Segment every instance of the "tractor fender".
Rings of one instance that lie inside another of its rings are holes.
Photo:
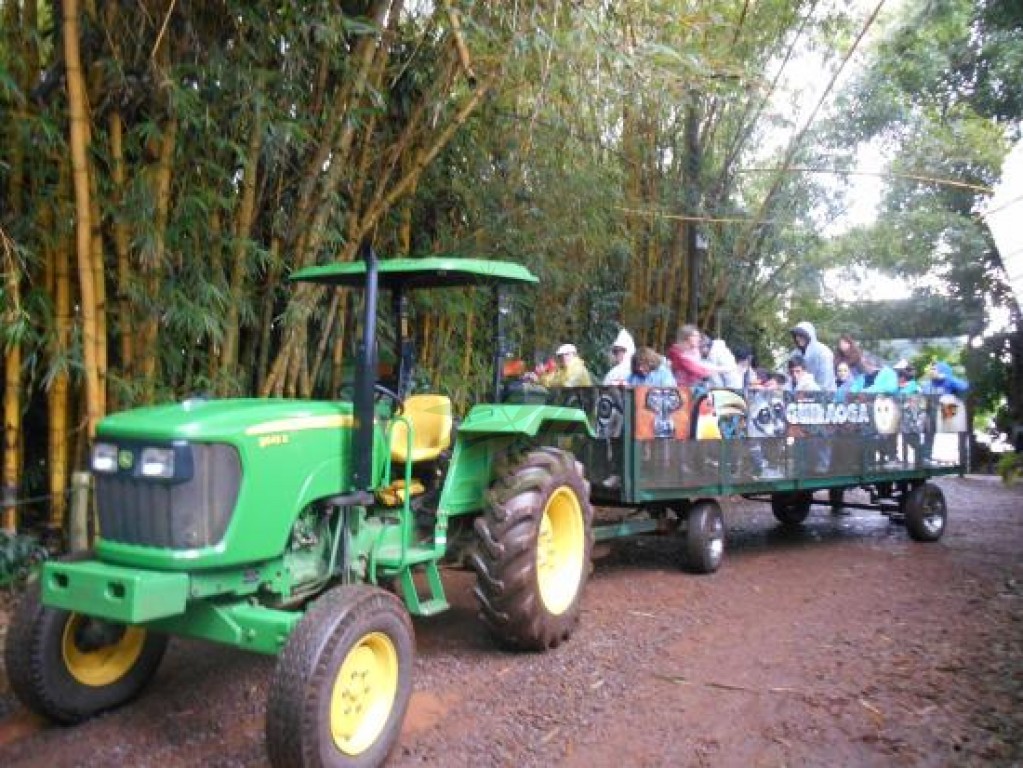
[[[500,405],[478,405],[472,408],[458,429],[453,455],[438,507],[448,516],[479,512],[483,508],[485,494],[493,479],[494,468],[499,456],[513,452],[515,446],[524,442],[545,441],[548,436],[583,435],[595,438],[595,434],[584,411],[579,408],[530,404],[504,404]]]
[[[503,404],[499,405],[478,405],[472,408],[458,428],[459,434],[476,436],[487,435],[522,435],[534,437],[540,432],[583,433],[594,439],[596,435],[584,410],[572,407],[531,404]]]

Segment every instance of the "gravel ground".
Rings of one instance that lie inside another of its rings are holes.
[[[1020,765],[1023,754],[1023,486],[1007,488],[991,475],[939,479],[949,506],[946,536],[937,544],[914,544],[901,526],[872,511],[834,517],[821,505],[794,534],[777,527],[768,506],[736,499],[722,502],[729,530],[726,563],[714,576],[692,576],[677,568],[678,541],[668,537],[630,540],[601,547],[585,596],[581,625],[568,643],[548,654],[508,654],[497,649],[477,621],[470,573],[452,569],[443,573],[453,609],[439,616],[416,621],[417,651],[414,698],[391,766],[892,766]],[[7,766],[265,766],[263,735],[266,689],[275,661],[199,642],[175,640],[158,675],[140,699],[127,707],[74,728],[49,727],[15,703],[0,678],[0,764]]]

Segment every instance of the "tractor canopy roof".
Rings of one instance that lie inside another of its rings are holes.
[[[473,286],[487,286],[499,284],[537,283],[538,279],[524,266],[510,262],[465,258],[454,256],[434,256],[422,258],[403,258],[382,260],[378,261],[378,279],[380,287],[388,289],[398,287],[404,289]],[[362,259],[350,262],[329,264],[304,268],[290,275],[290,280],[350,287],[364,287],[366,277],[366,264]]]

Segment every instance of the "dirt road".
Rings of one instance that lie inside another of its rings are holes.
[[[582,624],[568,644],[546,655],[512,655],[496,650],[476,620],[470,573],[445,572],[452,611],[417,623],[416,692],[392,766],[892,766],[1018,765],[1023,759],[1023,487],[1006,488],[993,476],[941,479],[950,512],[948,531],[938,544],[915,544],[902,527],[871,511],[838,517],[817,506],[801,532],[788,535],[776,525],[767,505],[735,500],[723,504],[729,529],[726,562],[717,574],[699,578],[675,567],[676,542],[667,538],[617,543],[598,560],[586,592]],[[0,695],[0,764],[8,766],[264,766],[263,727],[266,687],[274,661],[197,642],[176,641],[154,682],[140,700],[125,709],[69,730],[46,726],[29,716],[4,690]]]

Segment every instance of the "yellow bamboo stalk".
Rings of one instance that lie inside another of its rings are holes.
[[[326,359],[328,346],[331,340],[337,312],[340,302],[339,292],[335,289],[331,294],[329,307],[314,357],[311,371],[309,375],[310,383],[310,394],[319,376],[319,372]]]
[[[256,375],[256,390],[266,396],[267,392],[265,386],[268,380],[268,373],[267,368],[269,359],[272,327],[275,312],[274,303],[274,290],[279,281],[281,268],[280,259],[281,238],[276,235],[271,238],[269,253],[269,268],[264,286],[261,332]],[[279,201],[282,182],[279,180],[277,198]]]
[[[464,348],[462,364],[461,377],[461,382],[468,382],[472,367],[473,336],[476,318],[475,313],[470,307],[465,323],[466,335],[464,342]]]
[[[284,384],[284,393],[286,397],[293,398],[297,395],[305,359],[304,349],[307,336],[307,326],[303,324],[299,327],[292,353],[290,362]]]
[[[171,116],[165,125],[159,143],[159,153],[152,181],[155,202],[154,211],[154,238],[153,252],[144,267],[148,297],[154,302],[158,302],[163,263],[166,250],[166,233],[169,217],[174,155],[178,122],[176,116]],[[159,318],[156,309],[150,311],[143,325],[143,347],[147,352],[142,363],[144,402],[152,402],[155,392],[156,367],[158,358],[156,352],[159,341]]]
[[[421,346],[421,358],[424,369],[430,371],[432,367],[432,361],[431,357],[432,351],[432,337],[433,313],[429,312],[424,312],[420,326],[422,339]]]
[[[461,25],[457,11],[453,8],[448,0],[441,0],[441,5],[445,12],[449,20],[452,35],[461,65],[470,84],[475,86],[476,78],[471,62],[470,54],[462,33]]]
[[[65,0],[63,4],[63,28],[64,54],[67,79],[71,160],[76,212],[76,249],[80,297],[83,354],[84,402],[86,433],[91,438],[101,414],[100,380],[98,371],[97,302],[92,247],[90,190],[88,156],[89,131],[85,88],[79,45],[78,0]]]
[[[343,119],[363,98],[370,80],[374,59],[379,49],[384,50],[372,35],[360,38],[352,58],[355,64],[353,77],[346,79],[333,101],[333,112],[339,119],[330,122],[339,127],[336,133],[326,133],[306,168],[300,186],[295,218],[290,229],[293,238],[291,252],[296,254],[295,266],[302,267],[312,262],[321,245],[328,218],[335,211],[334,194],[350,165],[348,161],[359,121]],[[307,328],[303,320],[301,328],[288,326],[262,389],[264,393],[294,390],[299,384],[291,377],[299,375],[301,368],[295,365],[300,337],[307,338]],[[382,23],[390,8],[393,23],[397,23],[395,9],[388,0],[375,0],[366,14],[378,24]],[[307,286],[299,285],[291,295],[291,304],[301,306],[311,303],[315,295]],[[360,243],[350,241],[341,255],[341,260],[350,259]]]
[[[22,436],[22,349],[19,339],[11,339],[4,349],[3,448],[2,485],[0,523],[5,531],[12,534],[17,531],[18,523],[16,500],[21,478]],[[19,322],[22,311],[20,297],[20,276],[22,271],[15,257],[14,245],[0,228],[0,249],[3,259],[5,290],[7,300],[3,318],[4,324],[11,327]]]
[[[130,236],[123,212],[126,176],[123,147],[123,122],[120,112],[115,109],[108,116],[108,131],[110,138],[111,166],[111,177],[113,185],[113,197],[117,214],[113,216],[112,233],[116,267],[117,307],[119,322],[118,334],[122,375],[129,380],[135,375],[134,346],[134,308],[129,296],[129,283],[131,275],[130,248]]]
[[[108,360],[108,348],[105,263],[102,234],[100,224],[102,219],[95,171],[90,173],[90,221],[91,225],[90,258],[93,274],[93,283],[95,291],[96,353],[96,371],[98,386],[99,412],[101,416],[107,412]]]
[[[360,242],[377,224],[382,216],[394,206],[395,202],[405,196],[418,180],[425,169],[450,141],[459,129],[475,111],[486,95],[496,83],[500,75],[495,72],[481,83],[453,117],[451,121],[434,139],[429,147],[416,153],[411,169],[389,190],[383,184],[377,191],[374,200],[361,218],[353,242]]]
[[[255,106],[252,116],[252,121],[241,185],[242,192],[236,216],[229,288],[230,299],[223,346],[220,354],[222,370],[233,371],[238,363],[238,343],[240,332],[240,317],[239,308],[243,300],[247,270],[248,243],[255,214],[257,185],[256,180],[259,156],[262,144],[262,124],[260,110]]]
[[[338,331],[334,339],[332,354],[332,365],[330,391],[332,397],[338,395],[343,382],[344,345],[347,326],[348,304],[349,291],[340,288],[340,302],[338,324]]]
[[[48,465],[51,502],[49,524],[55,530],[63,530],[68,503],[69,451],[68,439],[69,427],[69,376],[66,362],[69,352],[72,325],[69,242],[61,235],[48,255],[54,274],[54,300],[55,330],[51,343],[51,358],[61,361],[52,379],[48,394]],[[52,209],[47,208],[52,227]]]
[[[209,236],[210,279],[214,285],[226,289],[224,258],[222,245],[223,229],[223,222],[219,208],[213,208],[210,215]],[[216,341],[211,339],[209,353],[207,357],[207,376],[209,381],[216,382],[221,369],[220,362],[221,348]]]

